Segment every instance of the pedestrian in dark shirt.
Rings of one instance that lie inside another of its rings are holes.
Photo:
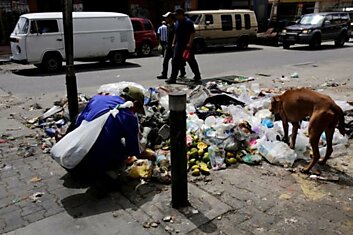
[[[196,61],[192,46],[193,41],[195,32],[194,24],[190,19],[186,17],[184,9],[176,9],[175,15],[177,20],[175,27],[175,33],[173,42],[174,52],[172,64],[172,73],[170,78],[166,80],[166,83],[171,84],[176,83],[177,74],[184,62],[183,59],[183,54],[185,50],[190,50],[190,54],[187,61],[191,69],[194,74],[194,78],[193,79],[197,82],[201,80],[201,76],[198,65],[197,61]]]
[[[164,55],[162,72],[161,75],[157,76],[158,79],[167,79],[168,74],[169,60],[173,58],[174,50],[173,46],[172,46],[174,38],[175,30],[175,17],[173,13],[169,12],[167,12],[167,13],[163,15],[167,23],[167,42],[165,51]],[[183,64],[180,68],[180,78],[184,78],[186,77],[185,64],[184,62]]]

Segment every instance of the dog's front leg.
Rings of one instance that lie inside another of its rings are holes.
[[[299,127],[299,122],[292,122],[292,132],[290,144],[290,148],[293,149],[295,148],[296,139]]]
[[[288,144],[289,142],[288,135],[288,131],[289,125],[286,119],[284,118],[282,118],[282,123],[284,131],[284,134],[283,141]]]

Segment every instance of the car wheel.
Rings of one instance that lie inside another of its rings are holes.
[[[288,43],[283,42],[283,49],[289,49],[290,48],[290,44]]]
[[[335,46],[338,47],[343,47],[345,43],[346,39],[346,38],[344,34],[341,34],[335,41]]]
[[[206,46],[204,42],[205,41],[200,40],[196,40],[194,43],[194,48],[196,53],[200,53],[204,52],[204,49],[205,51]]]
[[[59,71],[62,67],[62,59],[59,55],[55,54],[48,54],[46,55],[45,55],[40,67],[44,70],[48,72],[54,72]]]
[[[318,49],[321,45],[321,39],[320,35],[316,34],[315,34],[312,39],[310,43],[310,47],[313,49]]]
[[[109,59],[112,64],[117,64],[119,65],[125,63],[126,59],[126,58],[123,52],[119,51],[113,51],[115,52],[111,52],[110,57]]]
[[[143,43],[142,43],[139,53],[142,56],[149,56],[152,52],[152,47],[150,43],[146,42],[145,42]]]
[[[240,49],[247,49],[249,44],[249,42],[248,38],[244,37],[242,37],[238,40],[237,44],[237,48]]]

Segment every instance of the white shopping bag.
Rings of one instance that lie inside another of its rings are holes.
[[[53,146],[50,153],[52,158],[62,166],[68,169],[72,169],[81,162],[96,141],[101,132],[102,129],[110,115],[116,116],[120,110],[117,109],[113,109],[101,116],[89,122],[84,120],[79,127],[74,130],[68,134]],[[129,101],[117,107],[120,108],[128,108],[133,106],[133,102]]]

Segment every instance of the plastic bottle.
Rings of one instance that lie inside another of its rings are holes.
[[[223,153],[217,146],[213,145],[211,145],[208,149],[208,151],[210,159],[211,166],[213,170],[217,170],[222,169],[225,167]]]

